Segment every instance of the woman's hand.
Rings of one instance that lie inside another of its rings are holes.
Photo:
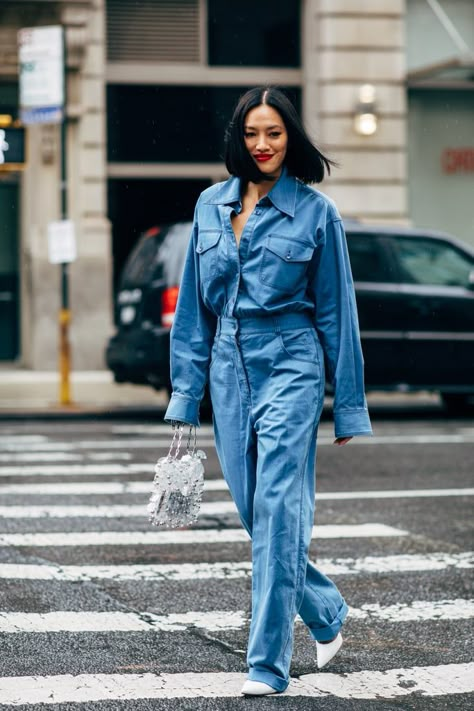
[[[339,446],[347,444],[352,438],[353,437],[339,437],[335,439],[334,444]]]

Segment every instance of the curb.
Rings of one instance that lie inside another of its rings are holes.
[[[49,421],[73,421],[127,419],[141,419],[156,420],[162,422],[165,411],[162,407],[136,406],[89,407],[85,406],[67,407],[57,407],[30,409],[10,409],[0,410],[0,422],[11,421],[36,421],[40,420]]]

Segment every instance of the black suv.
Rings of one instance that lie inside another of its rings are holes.
[[[439,391],[446,405],[454,411],[465,409],[474,393],[474,250],[449,235],[409,228],[363,225],[349,220],[345,225],[355,284],[365,365],[366,390]],[[175,309],[181,273],[192,227],[191,223],[178,223],[165,228],[152,228],[141,237],[128,259],[122,274],[115,305],[116,334],[107,345],[107,363],[117,382],[147,383],[157,388],[169,387],[169,333]]]

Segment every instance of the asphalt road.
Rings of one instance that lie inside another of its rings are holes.
[[[203,513],[191,531],[174,531],[168,539],[148,523],[145,512],[155,459],[165,453],[169,432],[158,413],[155,421],[2,422],[0,432],[0,708],[122,711],[275,708],[306,710],[465,710],[473,708],[474,675],[473,644],[473,519],[474,421],[402,414],[395,417],[377,416],[374,422],[375,438],[359,438],[344,448],[333,447],[331,425],[326,419],[320,428],[317,473],[318,498],[311,558],[337,582],[351,609],[344,628],[345,642],[339,654],[323,671],[317,672],[314,645],[301,622],[297,621],[289,692],[272,697],[243,699],[239,694],[246,672],[245,654],[250,604],[250,548],[223,482],[208,424],[199,433],[200,446],[208,453]]]

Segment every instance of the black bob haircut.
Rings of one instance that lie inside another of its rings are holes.
[[[269,178],[261,172],[245,146],[244,133],[245,118],[250,110],[263,104],[271,107],[279,113],[284,123],[288,136],[288,143],[286,156],[284,162],[290,174],[305,183],[319,183],[324,179],[325,171],[330,175],[330,166],[338,165],[320,152],[308,136],[294,106],[287,96],[277,87],[268,86],[252,88],[240,97],[231,120],[225,134],[225,161],[228,172],[245,180],[257,183]]]

